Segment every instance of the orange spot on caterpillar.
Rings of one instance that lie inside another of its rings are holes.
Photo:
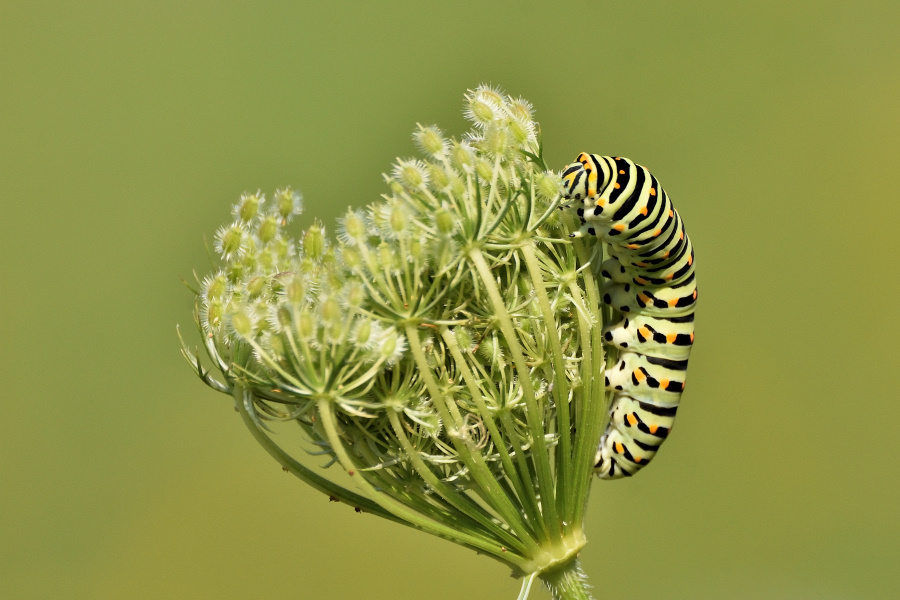
[[[646,206],[644,207],[642,207],[640,211],[639,210],[640,214],[645,216],[648,214],[648,210]]]
[[[690,333],[690,339],[692,343],[694,340],[694,333]]]
[[[655,188],[651,188],[649,192],[649,193],[651,196],[655,196],[656,195],[656,191]]]
[[[649,329],[645,327],[641,327],[639,330],[640,334],[646,339],[648,339],[652,337],[652,335]]]
[[[660,381],[660,388],[664,390],[668,388],[669,382],[669,380],[665,379],[664,379]]]
[[[672,280],[674,273],[670,273],[665,276],[665,280]]]
[[[602,198],[601,198],[596,201],[596,205],[600,207],[604,206],[606,202],[606,199]]]
[[[639,299],[646,304],[650,304],[650,298],[644,294],[642,293],[638,295]]]
[[[660,235],[662,231],[661,229],[654,230],[653,237],[656,237]]]
[[[680,240],[683,240],[684,238],[684,234],[683,229],[681,232],[680,230],[679,236]]]
[[[658,428],[658,426],[656,425],[650,425],[648,428],[651,434],[655,434]]]
[[[625,225],[621,223],[614,225],[613,229],[620,232],[624,230],[625,229]]]
[[[642,262],[635,263],[636,266],[641,267],[646,267],[647,265],[647,263],[643,262]]]
[[[697,296],[697,292],[696,289],[693,293],[693,299],[695,299],[696,301]]]
[[[674,342],[677,338],[677,334],[667,334],[666,339],[667,343],[674,343]]]
[[[623,170],[619,170],[619,174],[625,174],[625,171]]]
[[[614,445],[614,446],[616,453],[621,454],[623,453],[624,447],[622,443],[617,441]]]
[[[670,218],[674,216],[674,214],[673,210],[670,209],[668,212],[668,215]]]
[[[670,251],[666,251],[663,255],[663,258],[668,258],[670,253]]]
[[[642,370],[638,369],[632,372],[635,379],[639,382],[643,381],[646,377],[643,372]]]
[[[621,186],[618,182],[614,184],[614,188],[616,189],[620,189],[621,187]]]
[[[692,265],[693,259],[692,255],[691,257],[690,255],[688,259],[688,264],[689,266]]]
[[[633,456],[633,459],[635,463],[639,464],[641,463],[643,459],[642,458],[637,456]]]
[[[629,424],[633,426],[637,424],[637,421],[638,423],[636,416],[632,413],[628,413],[630,414],[626,415],[626,420]]]
[[[636,283],[640,285],[645,285],[647,282],[647,280],[641,277],[636,277],[635,280]]]
[[[678,300],[677,298],[673,298],[668,301],[669,306],[672,307],[676,306]]]
[[[637,249],[641,246],[638,244],[629,244],[628,243],[627,248],[632,249]]]

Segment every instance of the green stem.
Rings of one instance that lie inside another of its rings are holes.
[[[518,476],[507,448],[507,441],[515,438],[501,435],[493,415],[487,406],[477,380],[471,370],[457,343],[455,335],[446,327],[442,327],[441,333],[446,345],[458,367],[463,380],[465,382],[494,443],[504,468],[505,473],[510,482],[521,505],[533,522],[541,522],[536,504],[531,490],[526,490]],[[522,457],[521,448],[515,451]]]
[[[423,351],[421,341],[415,326],[407,323],[405,330],[409,344],[409,348],[434,403],[447,427],[450,440],[462,460],[469,469],[473,479],[477,485],[476,490],[479,495],[505,522],[520,540],[534,552],[537,548],[534,532],[522,518],[516,506],[507,495],[505,491],[488,468],[481,453],[468,441],[461,438],[463,434],[463,423],[458,412],[452,413],[450,407],[452,400],[445,398],[433,375]],[[451,427],[459,433],[451,433]]]
[[[512,320],[483,255],[479,249],[474,248],[469,251],[470,259],[478,271],[481,280],[489,296],[502,332],[506,339],[523,389],[523,396],[526,406],[526,416],[533,443],[532,459],[535,465],[544,518],[552,539],[559,539],[562,532],[555,499],[556,492],[551,471],[548,451],[544,437],[543,413],[536,400],[529,370],[525,361]]]
[[[600,311],[599,282],[593,277],[594,265],[582,271],[583,285],[587,297],[584,301],[580,287],[573,282],[569,284],[570,293],[577,304],[583,307],[579,312],[579,322],[584,360],[582,364],[582,380],[585,384],[574,457],[575,471],[574,491],[571,498],[582,500],[574,507],[573,522],[582,524],[594,471],[586,466],[592,465],[600,435],[608,417],[609,397],[603,383],[606,358],[601,336],[604,321]],[[579,239],[573,245],[580,265],[584,265],[593,258],[589,250]],[[571,216],[566,215],[566,225],[570,230],[574,225]],[[587,324],[584,317],[589,315],[591,321]]]
[[[586,578],[577,560],[574,559],[560,567],[540,574],[541,578],[550,591],[554,600],[593,600],[589,593]]]
[[[232,390],[236,408],[245,424],[253,436],[267,452],[281,464],[283,468],[314,488],[328,495],[339,499],[353,506],[395,522],[411,526],[412,524],[384,510],[369,499],[344,488],[319,475],[297,461],[272,441],[270,437],[258,427],[256,423],[248,412],[248,408],[245,402],[248,391],[243,387],[235,385]]]
[[[338,433],[333,413],[333,408],[327,400],[321,399],[317,402],[322,425],[328,440],[345,471],[352,476],[357,475],[354,479],[359,487],[375,502],[385,510],[421,529],[459,544],[482,551],[501,561],[520,569],[529,564],[528,559],[502,547],[494,541],[477,536],[470,532],[461,531],[449,524],[438,521],[414,510],[384,493],[380,493],[372,484],[367,481],[363,473],[357,473],[357,468],[345,449]]]
[[[510,547],[521,553],[526,550],[515,537],[503,529],[479,506],[472,501],[468,496],[451,489],[432,472],[420,457],[418,452],[409,441],[404,431],[397,412],[389,409],[388,416],[396,437],[417,472],[430,487],[448,504],[482,526],[490,536],[503,540]]]
[[[566,375],[558,328],[547,293],[538,260],[531,244],[524,244],[521,249],[536,297],[546,326],[547,336],[550,346],[554,371],[554,392],[557,411],[559,440],[557,463],[558,479],[557,483],[558,497],[566,498],[570,496],[569,483],[571,479],[572,460],[571,455],[571,426],[568,401],[569,393],[569,384]],[[562,505],[561,509],[563,521],[571,522],[572,512]]]

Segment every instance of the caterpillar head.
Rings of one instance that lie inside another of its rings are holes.
[[[566,166],[562,174],[562,179],[565,197],[578,200],[586,200],[595,196],[604,186],[609,177],[608,168],[605,161],[601,160],[600,157],[586,153],[580,153],[573,164]]]

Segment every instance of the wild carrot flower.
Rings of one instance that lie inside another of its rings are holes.
[[[397,161],[385,178],[389,192],[365,208],[350,208],[338,221],[334,238],[317,222],[292,240],[284,226],[302,209],[298,192],[279,189],[270,201],[261,193],[242,196],[231,212],[234,220],[215,235],[219,267],[200,283],[195,316],[212,369],[185,345],[183,353],[204,383],[233,397],[237,410],[256,439],[284,468],[333,499],[463,545],[506,564],[525,579],[522,598],[537,576],[560,598],[588,598],[576,558],[585,544],[584,519],[596,448],[605,423],[608,401],[601,378],[605,363],[600,337],[602,321],[595,270],[586,266],[600,264],[579,241],[568,238],[572,217],[558,210],[560,176],[546,167],[531,104],[484,85],[465,95],[465,112],[473,127],[462,139],[447,139],[438,127],[419,125],[413,136],[424,157]],[[290,455],[277,440],[300,435],[314,458]],[[347,472],[355,485],[348,488],[327,473]]]

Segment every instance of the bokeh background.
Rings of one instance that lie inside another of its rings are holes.
[[[896,2],[442,2],[5,2],[0,3],[0,264],[0,598],[125,598],[515,598],[520,584],[493,560],[333,503],[282,472],[246,432],[227,399],[200,385],[179,356],[174,324],[191,325],[192,294],[178,281],[209,266],[202,239],[229,218],[229,205],[243,192],[294,184],[306,195],[307,216],[330,221],[349,205],[363,206],[385,191],[380,175],[396,156],[412,156],[414,123],[437,123],[453,135],[463,131],[462,93],[488,81],[535,103],[550,163],[561,167],[582,150],[630,157],[652,168],[676,201],[695,243],[701,293],[697,339],[677,430],[651,468],[629,481],[595,482],[583,561],[599,598],[896,598],[900,592],[900,403],[898,399],[898,166],[900,162],[900,5]]]

